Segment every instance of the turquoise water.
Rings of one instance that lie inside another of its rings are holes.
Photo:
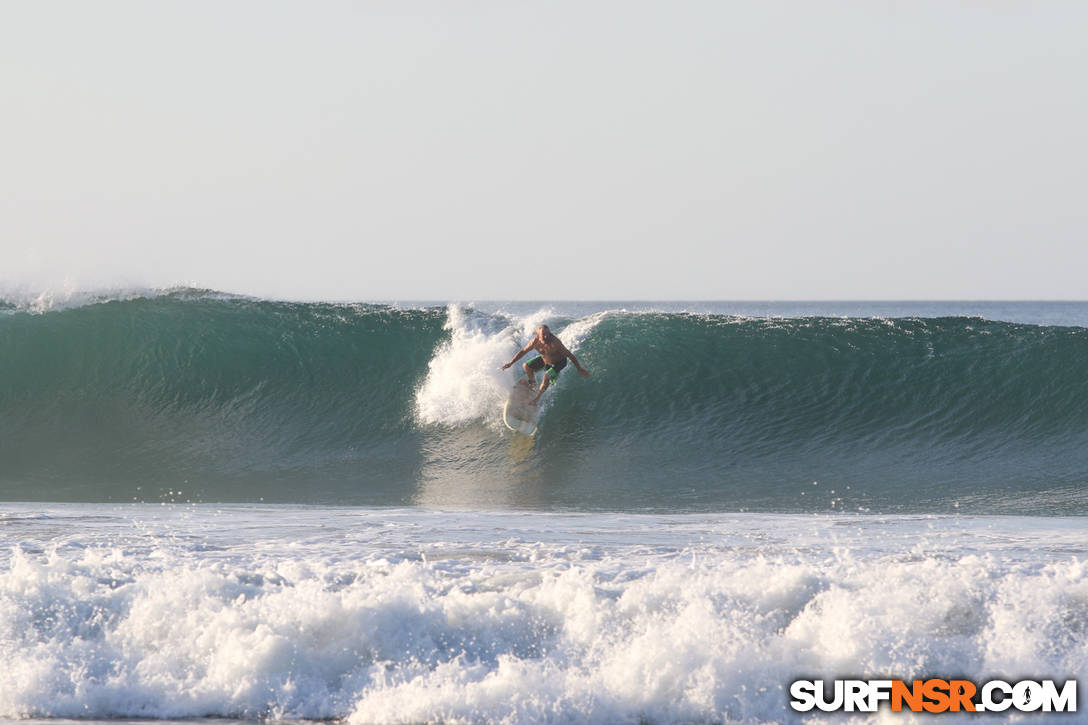
[[[1088,503],[1088,306],[1082,303],[594,303],[407,306],[276,302],[181,290],[41,308],[11,303],[0,317],[0,461],[0,496],[3,500],[262,502],[318,504],[491,506],[557,510],[1084,514]],[[541,322],[550,324],[594,374],[588,381],[568,371],[548,397],[535,441],[521,441],[501,426],[501,407],[515,374],[498,372]]]

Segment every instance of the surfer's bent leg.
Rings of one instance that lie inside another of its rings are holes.
[[[546,366],[545,372],[542,383],[536,396],[531,402],[535,404],[549,387],[557,381],[559,373],[565,366],[567,360],[563,359],[558,364]]]
[[[541,385],[537,394],[530,402],[534,406],[548,388],[551,383],[551,377],[549,374],[545,374]]]
[[[525,370],[528,380],[531,385],[535,385],[535,377],[534,373],[544,368],[545,363],[542,357],[538,356],[523,364],[523,369]]]
[[[567,361],[565,357],[557,363],[553,365],[549,365],[547,368],[547,373],[551,380],[552,384],[556,384],[560,371],[565,368]]]

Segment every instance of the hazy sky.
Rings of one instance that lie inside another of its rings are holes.
[[[343,299],[1088,299],[1088,2],[919,1],[497,2],[193,2],[9,2],[0,4],[0,289],[188,285],[276,297]]]

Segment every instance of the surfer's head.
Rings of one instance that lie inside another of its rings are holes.
[[[548,326],[546,325],[541,325],[536,329],[537,337],[542,343],[551,340],[553,336]]]

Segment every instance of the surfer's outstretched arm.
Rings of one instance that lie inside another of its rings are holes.
[[[503,365],[501,369],[505,370],[512,366],[515,363],[530,351],[534,349],[534,341],[532,341],[519,351],[511,361]]]
[[[581,376],[586,378],[590,377],[590,373],[581,366],[575,356],[563,345],[563,350],[567,358],[569,358]]]

